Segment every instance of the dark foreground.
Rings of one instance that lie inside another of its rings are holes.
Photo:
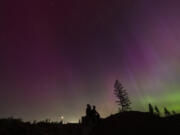
[[[82,123],[72,124],[52,123],[48,121],[40,122],[36,123],[24,122],[19,119],[7,118],[9,119],[0,119],[0,135],[111,135],[132,134],[166,134],[178,134],[180,131],[180,115],[178,114],[172,116],[166,117],[160,117],[156,115],[152,115],[148,113],[131,111],[132,112],[117,113],[119,114],[112,115],[104,119],[99,120],[98,123],[94,124],[95,125],[90,125]]]

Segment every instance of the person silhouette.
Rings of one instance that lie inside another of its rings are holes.
[[[97,121],[100,117],[99,113],[96,111],[96,106],[93,106],[93,108],[91,112],[92,112],[92,114],[94,121]]]
[[[91,116],[91,107],[88,103],[87,105],[86,112],[86,116]]]
[[[96,116],[100,117],[99,113],[96,111],[96,107],[94,105],[93,109],[94,108]]]

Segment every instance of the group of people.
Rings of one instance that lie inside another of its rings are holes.
[[[100,115],[99,114],[96,110],[96,106],[93,106],[91,109],[91,105],[87,104],[86,112],[86,116],[89,118],[90,118],[94,121],[96,121],[100,119]]]

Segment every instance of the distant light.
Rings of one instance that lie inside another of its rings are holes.
[[[64,118],[64,116],[61,116],[61,120],[65,119]]]

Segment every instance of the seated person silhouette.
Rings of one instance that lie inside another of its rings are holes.
[[[93,106],[93,108],[91,112],[92,114],[92,118],[94,122],[97,122],[99,120],[100,116],[98,112],[96,110],[96,106]]]

